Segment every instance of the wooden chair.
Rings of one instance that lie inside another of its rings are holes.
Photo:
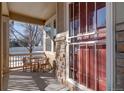
[[[28,69],[31,71],[32,64],[29,62],[29,58],[24,57],[23,60],[23,71],[26,71]]]
[[[39,71],[43,71],[44,73],[46,66],[45,67],[46,59],[46,58],[41,58],[39,64]]]
[[[34,72],[38,72],[39,70],[39,61],[40,57],[36,57],[32,58],[32,71]]]
[[[52,67],[49,61],[49,58],[47,58],[46,61],[46,70],[49,71],[53,68]]]
[[[45,55],[41,57],[39,64],[39,70],[45,72],[43,71],[47,71],[51,69],[51,64],[49,63],[49,59],[46,55],[45,53],[42,55]]]

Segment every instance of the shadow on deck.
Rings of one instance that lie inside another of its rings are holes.
[[[47,72],[42,73],[44,72],[28,72],[16,71],[12,71],[14,72],[10,72],[8,87],[8,91],[61,91],[59,90],[66,88],[58,82],[54,75],[53,71]]]

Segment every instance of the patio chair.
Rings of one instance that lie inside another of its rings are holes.
[[[28,61],[30,61],[30,59],[26,57],[23,57],[23,71],[25,71],[29,69],[31,72],[32,68],[31,70],[32,67],[32,64]]]
[[[32,63],[31,61],[32,65],[32,71],[34,72],[38,72],[39,70],[39,61],[40,57],[35,57],[33,58],[32,59]]]
[[[43,58],[41,58],[39,64],[39,70],[44,72],[46,67],[46,59],[48,58],[45,57]]]
[[[49,59],[46,55],[45,52],[43,55],[45,56],[42,56],[41,60],[40,58],[39,66],[39,70],[44,72],[45,71],[49,71],[51,69],[51,65],[49,61]]]
[[[44,66],[43,70],[46,71],[50,71],[52,67],[49,61],[49,58],[46,58],[44,65]]]

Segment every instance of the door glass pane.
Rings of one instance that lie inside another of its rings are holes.
[[[97,81],[98,79],[97,84],[97,90],[106,90],[106,46],[104,45],[97,45],[97,57],[98,55],[97,60]]]
[[[95,90],[95,46],[93,45],[88,45],[87,58],[87,68],[88,68],[87,72],[88,78],[87,76],[88,80],[88,88],[90,88],[94,90]]]
[[[78,82],[79,80],[79,45],[74,45],[74,80]]]
[[[106,10],[105,3],[96,3],[96,7],[97,11],[96,9],[97,13],[97,28],[98,36],[98,40],[101,40],[106,39]]]
[[[102,28],[106,26],[106,10],[105,3],[101,2],[97,3],[96,2],[96,7],[97,11],[96,9],[97,15],[97,29]]]
[[[80,76],[80,84],[86,85],[86,45],[84,44],[85,45],[81,45],[80,48],[80,70],[79,68]]]
[[[95,12],[96,14],[95,9],[95,3],[94,2],[91,2],[87,3],[87,20],[88,32],[92,32],[95,31],[95,30],[96,26],[95,28],[96,24],[95,26],[96,22],[96,16]]]
[[[73,65],[73,45],[69,45],[69,78],[72,78],[73,80],[73,68],[74,70]]]
[[[69,5],[69,36],[73,36],[73,13],[74,15],[73,10],[74,12],[73,8],[74,10],[73,5],[75,4],[72,3],[70,4]]]
[[[87,3],[83,2],[81,3],[80,4],[80,33],[85,33],[86,31],[86,4]]]
[[[74,36],[76,36],[79,32],[79,26],[80,28],[79,23],[79,3],[74,3]]]

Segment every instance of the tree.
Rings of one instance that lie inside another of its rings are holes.
[[[13,39],[11,40],[10,40],[9,45],[10,49],[12,47],[20,47],[20,46],[17,41],[18,40]]]
[[[22,27],[23,31],[22,29],[21,31],[16,29],[15,25],[18,25],[14,22],[16,21],[10,21],[10,26],[9,24],[10,28],[10,39],[14,38],[15,39],[17,40],[19,45],[23,47],[26,47],[30,54],[32,54],[32,52],[35,46],[38,46],[41,41],[42,43],[43,37],[42,38],[43,35],[43,31],[42,33],[43,27],[41,26],[32,24],[24,23],[19,23],[19,26]]]

